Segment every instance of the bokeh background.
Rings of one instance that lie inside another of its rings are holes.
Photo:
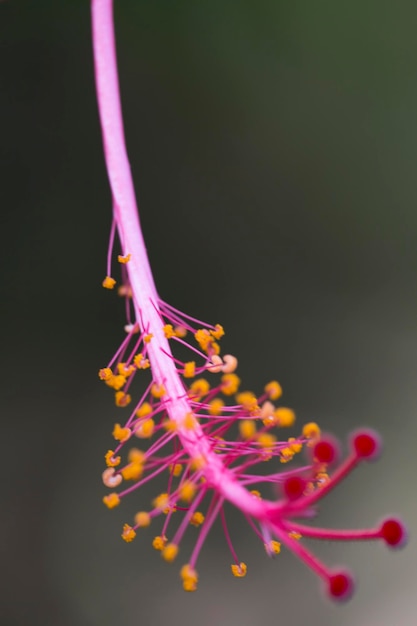
[[[323,525],[369,526],[386,513],[401,512],[411,529],[416,526],[417,298],[417,51],[415,2],[292,0],[117,0],[116,7],[118,50],[128,148],[139,198],[142,224],[161,296],[180,309],[226,327],[223,348],[238,355],[244,386],[257,390],[274,376],[284,385],[284,403],[295,408],[300,424],[314,419],[344,440],[353,428],[365,424],[382,432],[386,451],[379,463],[361,467],[322,507]],[[407,550],[393,554],[377,544],[311,546],[329,563],[345,563],[358,573],[358,591],[351,603],[336,608],[322,597],[316,578],[287,552],[270,561],[242,518],[231,513],[234,540],[249,573],[243,581],[231,577],[229,556],[219,528],[213,530],[199,563],[201,584],[197,594],[183,594],[176,568],[165,565],[151,547],[154,528],[128,546],[120,540],[120,528],[133,511],[147,507],[158,486],[139,492],[127,505],[109,513],[101,504],[103,455],[110,445],[112,425],[120,415],[96,376],[123,336],[123,304],[100,286],[104,273],[111,205],[103,158],[93,82],[89,6],[86,0],[11,0],[0,3],[1,211],[1,386],[2,480],[0,514],[0,621],[2,626],[227,625],[413,626],[416,622],[417,553],[412,538]],[[181,548],[184,561],[192,546],[192,531]]]

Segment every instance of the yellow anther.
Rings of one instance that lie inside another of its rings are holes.
[[[221,378],[221,382],[220,387],[223,394],[229,396],[234,395],[238,390],[240,383],[240,379],[236,374],[232,373],[226,373]]]
[[[166,393],[166,392],[165,388],[163,384],[154,383],[151,388],[150,392],[151,394],[155,399],[159,399],[163,397]]]
[[[178,547],[177,545],[173,543],[169,543],[163,548],[162,555],[165,561],[169,562],[173,562],[175,559],[178,553]]]
[[[223,337],[225,333],[223,328],[220,324],[216,324],[214,330],[211,330],[209,331],[212,336],[216,339],[218,340],[222,338]]]
[[[169,467],[169,471],[171,472],[174,477],[178,477],[182,472],[182,465],[179,463],[175,463],[177,464],[170,464]]]
[[[197,420],[192,413],[188,413],[184,416],[183,421],[183,426],[188,430],[194,430],[196,427],[198,422]]]
[[[292,531],[288,533],[288,535],[289,537],[295,540],[298,540],[302,538],[302,535],[299,533],[295,531]]]
[[[265,427],[271,427],[276,424],[276,420],[274,416],[275,406],[269,401],[265,401],[261,407],[260,416],[262,420]]]
[[[194,335],[194,336],[201,349],[207,352],[208,349],[210,345],[213,341],[213,339],[210,333],[207,329],[198,329]]]
[[[119,485],[122,481],[122,476],[118,473],[116,475],[114,467],[108,467],[102,474],[102,478],[104,485],[110,488],[114,488]]]
[[[265,385],[264,390],[265,392],[268,396],[270,400],[277,400],[282,394],[282,389],[280,385],[277,381],[272,381]]]
[[[238,564],[232,564],[231,566],[231,570],[234,576],[237,577],[243,577],[246,575],[247,571],[247,566],[245,563],[241,562],[238,566]]]
[[[134,433],[136,437],[143,439],[149,438],[153,436],[155,425],[155,421],[151,418],[143,419],[138,422],[140,423],[135,424],[135,428]]]
[[[257,490],[251,490],[250,492],[252,496],[253,496],[258,499],[261,499],[261,493]]]
[[[112,509],[118,506],[120,502],[120,499],[117,493],[114,492],[109,494],[103,498],[103,501],[106,506],[110,509]]]
[[[248,420],[243,420],[239,421],[239,430],[241,437],[245,440],[251,440],[255,437],[256,433],[256,425],[254,421],[250,419]]]
[[[197,581],[192,580],[194,579],[188,578],[182,581],[184,591],[191,592],[196,591],[197,589]]]
[[[184,364],[184,368],[183,375],[186,378],[193,378],[195,375],[195,365],[196,365],[194,361],[189,361]]]
[[[197,471],[203,468],[206,464],[206,459],[202,456],[199,456],[192,458],[190,462],[190,469],[193,471]]]
[[[269,433],[260,433],[257,438],[257,442],[262,449],[262,460],[269,460],[274,450],[274,445],[276,441],[276,437]]]
[[[302,443],[301,443],[295,438],[292,437],[288,439],[289,446],[291,450],[294,454],[301,452],[302,448]]]
[[[112,434],[115,440],[116,440],[122,443],[126,441],[130,438],[131,434],[131,430],[130,429],[125,427],[123,428],[120,424],[116,423],[113,430]]]
[[[102,286],[107,289],[113,289],[116,283],[116,280],[109,276],[106,276],[102,283]]]
[[[253,414],[260,414],[260,409],[258,405],[257,398],[252,392],[247,391],[239,393],[236,397],[236,401],[243,406],[243,408]],[[230,375],[231,376],[234,374]]]
[[[314,422],[311,422],[304,425],[302,431],[302,436],[308,439],[317,439],[320,437],[321,431],[318,425]]]
[[[147,402],[145,402],[136,410],[135,414],[138,418],[142,418],[152,414],[153,410],[151,405]]]
[[[180,573],[180,575],[181,579],[185,581],[185,580],[189,579],[190,580],[194,580],[196,583],[198,580],[198,576],[197,571],[188,564],[186,564],[181,568]]]
[[[286,447],[280,450],[280,461],[281,463],[285,463],[293,459],[294,453],[290,447]]]
[[[104,368],[100,369],[98,374],[100,379],[101,380],[105,381],[109,380],[113,377],[113,373],[111,369],[111,368],[106,367],[108,368]]]
[[[152,503],[154,507],[154,508],[158,509],[163,512],[168,509],[169,509],[169,497],[167,493],[161,493],[155,498],[154,499]]]
[[[151,333],[145,334],[143,340],[145,344],[149,344],[151,341],[153,337],[153,334]]]
[[[142,475],[144,470],[143,463],[132,462],[120,470],[121,474],[125,480],[138,480]]]
[[[178,426],[177,425],[175,421],[170,419],[167,419],[162,422],[162,424],[163,428],[168,432],[174,432],[176,431]]]
[[[207,380],[203,378],[199,378],[194,381],[190,386],[189,390],[188,395],[196,399],[206,395],[210,390],[210,385]]]
[[[163,328],[164,334],[167,339],[169,339],[176,336],[176,334],[172,325],[170,324],[166,324]]]
[[[281,543],[277,541],[273,540],[272,540],[267,544],[265,544],[265,548],[268,553],[271,554],[279,554],[281,551]]]
[[[123,529],[121,536],[122,537],[124,541],[129,542],[133,541],[136,536],[136,532],[135,531],[130,525],[126,524],[124,524]]]
[[[293,410],[287,407],[278,407],[274,412],[274,416],[276,425],[282,427],[292,427],[295,421],[295,414]]]
[[[126,378],[130,376],[134,373],[136,368],[132,365],[129,365],[129,366],[125,363],[120,362],[117,366],[118,372],[118,373]]]
[[[121,407],[125,407],[131,402],[131,398],[130,394],[127,394],[122,391],[116,391],[115,396],[115,402],[116,406]]]
[[[208,413],[213,416],[220,416],[225,403],[219,398],[215,398],[209,402],[209,404]]]
[[[152,545],[155,550],[162,551],[166,545],[167,541],[167,539],[164,535],[164,537],[160,536],[156,536],[153,540]]]
[[[112,450],[108,450],[108,451],[105,455],[105,457],[106,463],[108,467],[115,467],[119,465],[121,461],[121,460],[120,456],[114,457],[114,451]]]
[[[223,358],[224,363],[221,369],[225,374],[234,372],[237,369],[238,361],[236,357],[232,355],[228,354],[225,354]]]
[[[149,526],[151,522],[151,518],[148,512],[141,511],[137,513],[136,513],[134,518],[135,520],[135,525],[138,527],[147,527]]]
[[[179,489],[179,498],[183,501],[188,503],[192,501],[196,492],[196,484],[191,481],[184,481],[184,482]]]
[[[210,344],[208,351],[208,352],[211,356],[220,354],[220,347],[218,343],[214,341]]]
[[[143,353],[139,353],[134,357],[133,361],[135,365],[138,369],[147,369],[150,367],[150,363],[148,359],[144,357]]]
[[[126,254],[128,255],[118,255],[118,262],[121,264],[126,264],[130,261],[131,257],[131,254]]]
[[[146,455],[143,451],[136,448],[131,448],[128,454],[128,458],[129,462],[135,463],[142,464],[144,463],[146,459]]]
[[[125,376],[118,374],[120,375],[114,375],[110,378],[105,381],[107,386],[111,387],[117,391],[121,389],[125,384],[126,380]]]
[[[176,336],[180,338],[185,338],[187,334],[187,330],[184,326],[178,325],[174,328]]]
[[[198,511],[192,515],[192,516],[190,520],[190,524],[196,527],[200,526],[204,521],[205,518],[202,512]]]
[[[315,478],[317,486],[318,487],[322,487],[327,483],[328,483],[330,479],[329,475],[325,472],[320,472],[316,474]]]

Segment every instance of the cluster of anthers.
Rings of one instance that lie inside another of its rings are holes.
[[[132,293],[125,267],[131,258],[127,255],[117,257],[123,268],[123,282],[117,291],[125,297],[128,316],[125,339],[108,365],[99,371],[99,378],[114,391],[116,407],[129,407],[129,416],[123,425],[115,423],[112,435],[117,444],[105,454],[107,468],[103,473],[103,483],[113,491],[102,499],[109,509],[118,506],[123,498],[163,472],[167,475],[166,491],[155,496],[150,510],[137,512],[132,524],[125,524],[121,535],[125,542],[132,542],[140,529],[161,517],[160,531],[153,539],[153,546],[167,562],[175,561],[183,535],[190,526],[201,528],[190,558],[180,572],[185,591],[196,591],[198,579],[196,564],[200,551],[215,520],[219,518],[232,559],[231,570],[235,577],[245,577],[248,568],[235,551],[226,519],[225,504],[227,497],[217,486],[226,478],[245,490],[257,505],[243,512],[246,521],[260,539],[268,556],[277,555],[283,543],[326,581],[331,595],[343,599],[352,591],[352,580],[349,573],[329,570],[301,544],[302,537],[329,540],[358,540],[381,539],[392,548],[403,544],[404,530],[398,519],[387,519],[372,530],[332,530],[300,524],[295,518],[311,518],[319,501],[345,477],[360,461],[376,459],[380,448],[377,436],[368,430],[358,432],[352,437],[350,455],[334,471],[330,471],[337,460],[337,447],[332,440],[321,435],[319,426],[315,422],[306,423],[293,437],[281,436],[286,430],[294,428],[295,416],[293,409],[275,404],[281,399],[282,389],[277,381],[268,382],[259,396],[249,391],[241,391],[236,357],[229,354],[221,356],[219,341],[224,333],[222,326],[203,324],[161,301],[152,303],[159,320],[159,331],[170,344],[170,350],[157,347],[171,363],[182,391],[174,397],[167,392],[165,381],[152,377],[140,399],[132,401],[132,383],[137,374],[151,369],[150,360],[154,339],[153,329],[132,321],[130,300]],[[286,464],[304,449],[304,463],[288,470]],[[175,345],[188,350],[191,359],[185,361],[175,357]],[[173,408],[179,401],[189,407],[178,419]],[[278,502],[263,500],[264,494],[275,492],[283,494]],[[116,281],[108,275],[103,282],[104,288],[113,289]],[[194,442],[199,441],[195,455],[187,450],[187,442]]]
[[[119,292],[126,300],[126,337],[110,362],[98,372],[100,379],[113,390],[116,406],[129,416],[114,425],[113,436],[116,443],[105,455],[107,467],[103,473],[103,483],[112,490],[103,500],[108,509],[116,508],[124,498],[159,475],[166,474],[166,490],[155,497],[149,510],[137,512],[133,522],[123,527],[122,538],[130,543],[140,530],[163,518],[152,544],[169,563],[176,559],[181,541],[191,525],[199,530],[190,558],[180,571],[184,590],[195,591],[198,581],[196,566],[201,549],[214,522],[219,518],[232,559],[231,571],[236,578],[246,576],[247,568],[235,551],[226,517],[226,504],[235,505],[271,556],[278,554],[283,546],[290,550],[324,581],[331,597],[338,599],[347,598],[354,586],[349,572],[327,568],[304,544],[304,538],[331,540],[359,540],[380,539],[392,548],[404,544],[405,530],[399,519],[389,518],[370,530],[333,530],[301,523],[315,515],[320,500],[339,484],[360,462],[376,459],[380,448],[378,437],[372,431],[359,431],[351,437],[349,456],[339,463],[337,447],[331,438],[322,435],[316,423],[307,423],[290,437],[282,434],[294,428],[295,414],[290,408],[276,405],[283,393],[277,381],[268,382],[260,395],[240,390],[236,358],[229,354],[221,355],[219,342],[224,332],[220,325],[209,325],[182,313],[158,297],[140,227],[131,175],[125,147],[118,82],[111,0],[92,0],[93,42],[97,93],[106,162],[113,200],[113,218],[104,288],[112,290],[117,285],[111,271],[113,245],[117,228],[122,253],[118,258],[121,269]],[[135,400],[134,381],[138,374],[149,377],[142,396]],[[290,469],[288,464],[295,456],[305,460]]]

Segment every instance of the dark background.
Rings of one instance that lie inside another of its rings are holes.
[[[386,451],[380,463],[362,467],[325,502],[321,519],[325,526],[369,526],[386,513],[401,512],[412,530],[417,518],[415,487],[416,470],[417,276],[417,70],[416,7],[413,1],[210,0],[116,1],[118,51],[128,147],[140,203],[142,224],[161,297],[182,310],[226,327],[225,350],[238,354],[244,385],[256,390],[274,376],[284,385],[284,402],[296,409],[300,423],[315,420],[344,439],[352,428],[365,424],[382,432]],[[1,228],[2,307],[1,312],[2,445],[0,623],[5,626],[35,626],[232,625],[412,626],[415,622],[416,551],[412,540],[407,550],[393,555],[377,544],[311,546],[330,563],[345,563],[358,573],[358,591],[352,602],[340,609],[323,600],[314,577],[288,553],[270,561],[239,516],[233,517],[233,537],[249,573],[243,581],[231,577],[229,556],[219,528],[214,530],[199,561],[200,585],[197,594],[183,594],[176,567],[164,565],[150,546],[153,529],[130,545],[120,542],[120,527],[132,511],[146,507],[157,487],[138,493],[128,508],[109,512],[102,506],[101,470],[117,412],[95,374],[107,361],[123,336],[123,304],[100,286],[104,273],[111,205],[102,152],[93,81],[88,1],[14,1],[0,4]],[[182,545],[183,561],[193,545],[191,537]]]

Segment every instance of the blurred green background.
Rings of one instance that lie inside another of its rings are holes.
[[[127,139],[145,236],[161,297],[188,313],[225,326],[224,348],[239,356],[243,384],[255,390],[275,376],[284,386],[284,402],[295,408],[300,424],[314,419],[344,440],[351,429],[364,424],[381,431],[386,451],[380,463],[363,467],[323,505],[321,520],[325,526],[367,526],[386,513],[401,512],[412,530],[417,521],[416,483],[417,263],[417,78],[416,3],[409,1],[180,1],[119,1],[115,8],[120,73]],[[407,626],[415,624],[416,554],[412,540],[407,550],[393,555],[379,545],[312,545],[328,563],[345,563],[358,573],[358,591],[352,602],[340,609],[323,600],[313,575],[286,553],[271,561],[240,517],[232,514],[234,541],[249,570],[246,579],[234,580],[222,532],[215,527],[199,564],[201,585],[197,594],[183,594],[176,567],[166,566],[150,546],[153,529],[127,547],[119,538],[120,528],[133,511],[146,507],[156,488],[145,489],[125,508],[108,513],[102,505],[101,473],[114,422],[119,416],[95,372],[108,361],[123,335],[123,305],[102,287],[112,204],[103,159],[93,81],[89,5],[87,1],[8,0],[0,4],[1,235],[2,299],[1,307],[3,480],[0,525],[0,623],[5,626],[120,626],[173,624],[234,625]],[[184,561],[193,545],[192,532],[182,546]]]

